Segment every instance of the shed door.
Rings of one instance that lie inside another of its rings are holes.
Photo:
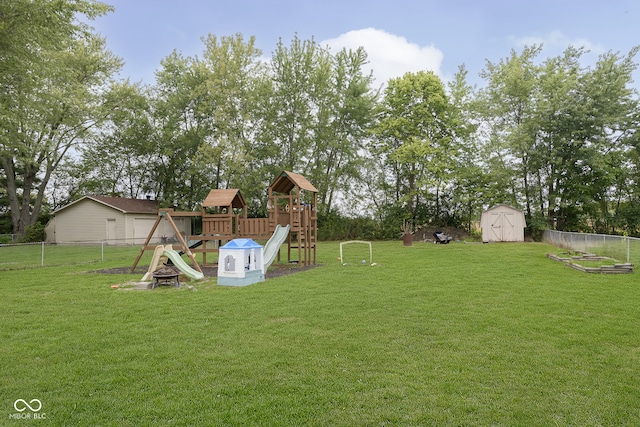
[[[106,239],[108,243],[111,241],[116,239],[116,219],[112,218],[108,218],[106,221]]]
[[[496,241],[513,241],[514,239],[515,217],[514,213],[506,212],[491,212],[491,225],[492,235]]]

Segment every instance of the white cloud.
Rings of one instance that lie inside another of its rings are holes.
[[[514,44],[521,47],[535,45],[542,45],[546,49],[563,51],[571,45],[577,48],[582,47],[594,54],[601,54],[606,52],[606,50],[601,44],[593,43],[587,39],[583,38],[578,38],[572,39],[560,31],[556,30],[541,36],[510,37]]]
[[[423,46],[409,42],[406,38],[391,34],[375,28],[367,28],[358,30],[350,31],[335,38],[321,41],[319,46],[329,46],[334,53],[344,48],[355,50],[362,46],[367,53],[369,62],[368,66],[373,72],[375,86],[384,85],[389,79],[399,77],[408,72],[431,71],[442,78],[442,74],[440,69],[443,58],[443,53],[433,45]]]

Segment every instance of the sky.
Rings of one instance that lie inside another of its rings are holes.
[[[482,87],[483,82],[479,75],[488,61],[495,63],[509,56],[511,51],[521,52],[525,45],[543,44],[541,60],[559,55],[570,45],[590,50],[583,58],[584,66],[593,66],[599,55],[611,51],[626,55],[635,46],[640,44],[640,2],[635,0],[425,0],[167,0],[101,0],[115,7],[115,11],[90,23],[107,41],[107,47],[125,62],[120,78],[152,85],[162,60],[175,50],[189,57],[201,56],[204,49],[203,38],[210,34],[220,37],[242,34],[245,40],[253,36],[264,57],[269,58],[281,39],[286,48],[296,36],[301,40],[313,40],[335,53],[344,47],[355,49],[361,46],[366,50],[376,86],[383,85],[388,79],[403,76],[406,72],[433,71],[445,81],[450,80],[462,64],[469,71],[468,83]],[[634,74],[635,86],[639,88],[640,72]],[[634,61],[640,63],[640,54]]]

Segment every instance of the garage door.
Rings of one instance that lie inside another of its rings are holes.
[[[155,222],[155,218],[134,218],[134,244],[143,244],[145,241]],[[156,229],[156,236],[158,232]]]

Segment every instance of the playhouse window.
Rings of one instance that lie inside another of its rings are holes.
[[[227,255],[224,260],[224,271],[235,271],[235,260],[233,256],[231,255]]]

